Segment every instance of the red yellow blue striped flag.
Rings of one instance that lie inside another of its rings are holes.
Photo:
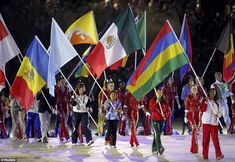
[[[127,83],[127,89],[132,93],[134,97],[138,100],[142,98],[157,85],[164,81],[167,76],[174,71],[184,65],[188,63],[188,60],[185,53],[176,36],[168,20],[166,22],[151,45],[146,54],[139,64],[137,68],[133,73],[129,79]]]

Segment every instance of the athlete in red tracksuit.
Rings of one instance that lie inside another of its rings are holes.
[[[197,133],[200,126],[200,118],[201,114],[200,111],[200,107],[202,100],[203,99],[201,95],[197,93],[197,86],[195,85],[194,84],[191,88],[191,92],[187,97],[185,103],[185,123],[188,121],[192,129],[192,134],[191,147],[190,152],[193,153],[198,153],[198,144]]]
[[[59,136],[61,141],[63,141],[65,137],[67,141],[69,139],[69,135],[67,125],[67,123],[71,109],[70,106],[70,101],[71,95],[68,87],[67,87],[65,82],[64,79],[60,78],[60,81],[59,79],[58,84],[55,89],[56,101],[57,112],[58,116],[60,119],[60,132]]]
[[[171,135],[173,133],[172,130],[172,121],[174,118],[174,99],[176,99],[179,109],[180,107],[178,96],[178,91],[176,85],[172,84],[174,83],[174,81],[172,77],[169,77],[163,87],[163,93],[165,97],[165,99],[168,103],[171,109],[169,117],[167,118],[166,119],[163,131],[164,131],[164,135]]]
[[[150,113],[146,111],[144,107],[143,100],[139,101],[139,102],[134,98],[130,92],[127,92],[126,95],[125,101],[124,108],[127,108],[127,114],[130,125],[131,130],[130,143],[131,147],[135,146],[134,145],[134,143],[137,148],[139,144],[139,143],[136,136],[136,127],[138,122],[139,114],[138,106],[143,109],[146,114],[146,115],[150,115]]]
[[[127,116],[130,124],[131,132],[130,140],[130,144],[133,148],[134,144],[137,146],[139,145],[139,143],[136,136],[136,130],[137,122],[139,117],[138,110],[138,103],[135,99],[130,92],[127,92],[125,100],[125,103],[124,108],[127,109]]]

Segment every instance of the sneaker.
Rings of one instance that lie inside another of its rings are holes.
[[[139,143],[136,143],[135,146],[138,147],[139,145]]]
[[[77,146],[79,144],[75,143],[72,143],[73,146]]]
[[[38,139],[37,137],[36,142],[42,142],[42,141],[39,137]]]
[[[133,146],[134,148],[134,144],[130,144],[132,148]]]
[[[115,145],[111,145],[112,148],[116,148],[116,146]]]
[[[43,139],[43,143],[48,143],[47,137],[44,137]]]
[[[223,154],[221,155],[215,159],[220,160],[224,158],[224,155]]]
[[[205,160],[208,160],[208,157],[206,156],[202,158]]]
[[[105,141],[104,144],[106,147],[108,143],[108,141]]]
[[[25,138],[23,139],[27,142],[29,142],[29,138]]]
[[[87,146],[89,146],[93,144],[94,142],[95,141],[91,140],[87,143]]]
[[[161,156],[165,150],[163,147],[161,148],[160,148],[159,152]]]

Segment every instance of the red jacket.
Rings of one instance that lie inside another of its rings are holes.
[[[151,112],[151,119],[153,120],[157,120],[161,121],[165,120],[162,115],[161,112],[159,104],[156,103],[156,98],[152,98],[149,103],[149,108]],[[161,106],[163,113],[166,119],[170,114],[170,107],[168,103],[164,101],[161,101]]]
[[[201,95],[197,94],[197,99],[194,99],[192,94],[189,94],[186,99],[185,104],[185,110],[188,110],[190,112],[199,112],[201,103],[202,103],[202,99],[203,99]]]

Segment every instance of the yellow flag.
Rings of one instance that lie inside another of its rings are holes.
[[[94,17],[93,11],[91,11],[81,17],[77,20],[69,27],[65,33],[65,34],[70,41],[73,45],[80,44],[97,44],[99,40],[98,38],[96,25]]]

